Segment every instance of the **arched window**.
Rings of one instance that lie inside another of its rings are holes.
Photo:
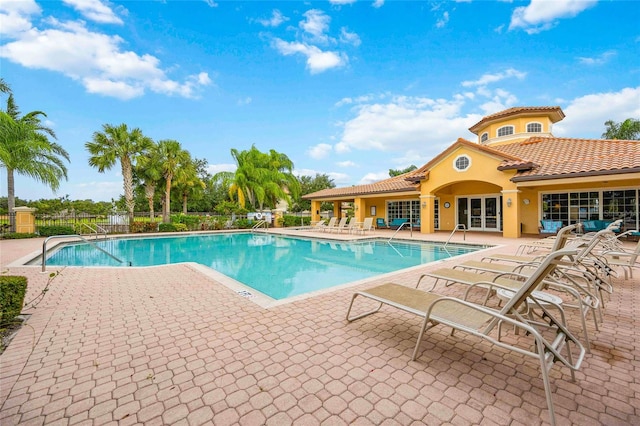
[[[542,125],[541,123],[533,122],[532,123],[528,123],[526,127],[526,132],[531,133],[537,133],[542,132]]]
[[[510,126],[512,125],[508,126],[504,126],[498,129],[497,132],[497,136],[500,137],[514,134],[514,126]]]
[[[481,135],[481,143],[483,143],[487,141],[489,136],[487,132],[486,132]]]

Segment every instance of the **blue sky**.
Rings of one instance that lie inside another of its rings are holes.
[[[16,195],[25,200],[69,195],[71,199],[111,200],[123,193],[119,166],[102,175],[90,167],[84,145],[103,124],[129,124],[156,140],[176,139],[195,157],[207,159],[211,172],[235,169],[229,149],[274,149],[288,155],[300,175],[328,174],[338,186],[368,183],[388,177],[388,169],[422,165],[460,137],[477,140],[467,129],[486,115],[514,106],[561,105],[567,117],[553,128],[556,136],[599,138],[607,121],[640,116],[640,5],[635,1],[392,1],[214,1],[0,0],[0,74],[10,85],[21,111],[44,110],[60,144],[70,153],[69,178],[55,194],[42,185],[25,177],[16,178]],[[0,194],[6,195],[6,171],[0,169]]]

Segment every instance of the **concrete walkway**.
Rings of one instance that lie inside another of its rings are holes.
[[[77,424],[290,425],[377,425],[442,424],[465,425],[528,425],[549,424],[541,376],[536,362],[464,334],[437,327],[427,333],[417,362],[409,361],[419,326],[418,318],[390,308],[350,324],[344,320],[352,291],[388,281],[412,286],[424,271],[458,263],[459,259],[424,266],[383,279],[371,279],[367,282],[264,308],[243,297],[190,264],[143,268],[49,268],[45,275],[35,266],[15,266],[14,261],[41,249],[42,239],[0,241],[0,261],[3,272],[29,277],[27,301],[37,296],[47,284],[50,272],[59,271],[42,301],[34,308],[25,309],[30,318],[0,358],[0,424]],[[566,368],[553,368],[551,377],[558,424],[595,425],[640,425],[640,271],[633,280],[614,279],[615,292],[608,298],[599,332],[589,320],[592,347],[573,383]],[[491,250],[508,254],[524,240],[506,240],[494,235],[468,233],[467,242],[501,245]],[[448,234],[422,235],[414,232],[412,239],[448,239]],[[439,286],[435,291],[461,295],[460,286]],[[569,323],[580,337],[578,318],[569,313]]]

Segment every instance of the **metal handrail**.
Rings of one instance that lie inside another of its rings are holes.
[[[263,228],[267,229],[269,228],[269,224],[268,222],[264,220],[260,220],[252,227],[252,231],[255,231],[262,227]]]
[[[444,245],[445,250],[446,248],[446,247],[457,230],[461,228],[462,230],[463,228],[463,240],[466,240],[466,226],[463,224],[457,224],[454,228],[452,232]]]
[[[390,242],[395,236],[405,225],[409,225],[409,226],[411,233],[411,237],[412,239],[412,234],[413,228],[411,222],[403,222],[389,239],[388,242]]]
[[[105,239],[107,238],[107,231],[99,225],[96,224],[95,227],[90,224],[86,223],[80,223],[81,227],[85,226],[91,231],[93,231],[90,233],[95,233],[96,239],[98,238],[99,234],[99,232],[104,235]]]
[[[59,238],[71,238],[75,237],[91,245],[95,248],[101,251],[120,263],[123,263],[123,261],[105,250],[98,246],[94,243],[86,239],[80,235],[73,234],[71,235],[58,235],[50,236],[45,239],[43,243],[42,258],[42,272],[46,272],[46,251],[47,253],[46,246],[48,241],[52,239]]]

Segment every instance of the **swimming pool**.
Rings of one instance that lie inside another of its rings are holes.
[[[92,242],[124,262],[119,262],[87,243],[67,244],[47,256],[47,265],[66,266],[150,266],[184,262],[194,262],[204,265],[277,300],[339,285],[479,250],[487,247],[468,245],[448,245],[446,249],[441,243],[388,242],[384,240],[370,240],[349,242],[295,237],[257,233],[223,233],[179,236],[132,238],[119,238]]]

